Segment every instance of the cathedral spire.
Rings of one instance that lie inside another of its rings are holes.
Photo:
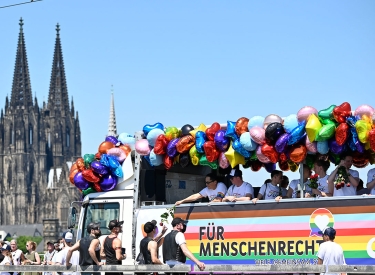
[[[56,26],[56,38],[54,54],[52,69],[49,92],[48,101],[47,106],[51,113],[51,116],[55,116],[55,112],[57,112],[63,116],[67,116],[70,110],[69,105],[69,101],[65,73],[62,51],[60,36],[60,26],[58,23]]]
[[[33,106],[30,79],[28,65],[24,36],[23,29],[23,19],[21,18],[19,23],[20,27],[20,31],[18,41],[18,45],[17,50],[15,67],[14,72],[12,89],[10,106],[14,109],[27,109]]]
[[[111,101],[110,108],[109,123],[108,128],[108,132],[107,136],[113,136],[117,137],[117,131],[116,122],[115,113],[114,100],[113,89],[113,85],[112,88]]]

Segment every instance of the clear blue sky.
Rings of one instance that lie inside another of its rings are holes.
[[[266,116],[273,113],[283,116],[297,113],[301,107],[309,105],[321,110],[333,104],[338,105],[345,101],[350,102],[353,109],[364,103],[375,107],[375,1],[239,1],[126,1],[122,0],[90,1],[45,0],[9,8],[0,9],[0,106],[4,108],[6,94],[10,95],[12,84],[20,17],[24,18],[24,28],[33,95],[37,95],[39,103],[47,100],[56,32],[55,25],[59,22],[69,95],[74,98],[75,107],[79,112],[82,133],[83,153],[94,153],[106,134],[108,125],[111,85],[114,89],[118,132],[134,133],[145,125],[160,122],[167,126],[180,127],[187,123],[193,124],[234,121],[243,116],[250,118],[256,115]],[[244,178],[258,186],[268,176],[264,173],[250,173]],[[22,2],[24,0],[1,0],[0,7]],[[361,171],[361,178],[365,180],[365,172]]]

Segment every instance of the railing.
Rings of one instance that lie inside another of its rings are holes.
[[[207,273],[224,272],[241,274],[248,273],[325,273],[323,272],[332,273],[368,274],[375,274],[375,265],[368,266],[332,265],[328,266],[327,271],[325,266],[321,265],[206,265],[204,272]],[[54,265],[50,266],[41,265],[25,266],[0,266],[0,272],[90,272],[112,272],[143,273],[158,272],[179,273],[200,272],[199,268],[196,266],[192,267],[189,265],[178,265],[170,268],[168,265],[114,265],[92,266],[70,266],[70,267]]]

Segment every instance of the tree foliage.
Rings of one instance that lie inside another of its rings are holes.
[[[22,236],[20,236],[16,238],[17,242],[18,249],[20,249],[25,253],[27,252],[26,245],[27,241],[33,241],[38,245],[42,241],[42,237]],[[10,238],[6,240],[9,241],[12,239]]]

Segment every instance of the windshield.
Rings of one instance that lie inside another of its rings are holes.
[[[86,230],[88,224],[92,222],[99,223],[101,224],[100,227],[102,235],[109,235],[111,231],[107,228],[110,221],[115,219],[119,220],[119,211],[120,205],[116,202],[111,203],[92,203],[88,204],[85,210],[85,215],[83,231],[83,238],[90,234]]]

